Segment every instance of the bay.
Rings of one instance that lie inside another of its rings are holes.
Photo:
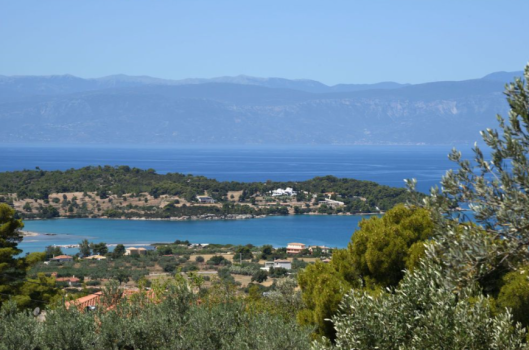
[[[298,215],[296,216],[276,216],[256,219],[240,220],[184,221],[119,220],[109,219],[59,219],[26,221],[24,229],[31,232],[50,233],[55,235],[41,235],[33,237],[26,237],[19,246],[26,252],[43,251],[47,245],[62,245],[77,244],[84,239],[95,242],[105,242],[110,245],[120,243],[130,246],[155,242],[162,243],[173,242],[178,239],[198,243],[245,244],[261,245],[271,244],[275,247],[284,247],[290,242],[300,242],[309,245],[324,245],[332,247],[346,247],[363,216]],[[79,249],[62,249],[66,252],[75,253]]]

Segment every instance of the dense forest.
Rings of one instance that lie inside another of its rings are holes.
[[[78,169],[72,169],[64,171],[46,171],[39,169],[0,173],[0,200],[14,205],[25,218],[66,216],[73,217],[127,217],[164,218],[205,215],[212,214],[221,217],[228,215],[242,214],[255,216],[262,215],[279,215],[311,213],[330,214],[372,212],[380,212],[407,201],[408,195],[405,190],[381,185],[373,182],[327,176],[299,182],[222,182],[204,177],[177,173],[159,174],[153,169],[144,170],[125,166],[91,166]],[[270,196],[271,190],[293,188],[298,194],[293,196]],[[215,200],[215,205],[203,205],[197,202],[198,195],[208,195]],[[340,205],[330,205],[322,204],[326,199],[340,201]],[[74,193],[81,195],[67,195]]]

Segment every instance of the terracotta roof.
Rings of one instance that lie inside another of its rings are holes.
[[[88,306],[94,306],[100,303],[100,300],[103,294],[103,292],[96,292],[98,293],[91,294],[87,296],[79,298],[75,300],[66,302],[65,305],[68,309],[71,305],[76,306],[79,310],[83,310]]]
[[[73,259],[72,256],[64,255],[60,255],[58,256],[57,256],[53,258],[52,259],[52,260],[59,259]]]
[[[89,306],[96,306],[101,304],[101,299],[103,295],[103,292],[96,292],[98,293],[91,294],[87,296],[71,301],[65,303],[66,309],[73,305],[77,307],[81,311],[85,310]],[[139,290],[122,290],[122,297],[126,298],[132,295],[139,293]],[[156,298],[154,291],[150,290],[146,292],[146,296],[152,301],[156,302],[155,298]],[[116,305],[114,301],[111,305],[107,305],[106,310],[113,309]]]

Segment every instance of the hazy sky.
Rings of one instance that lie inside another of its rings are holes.
[[[178,1],[174,0],[0,0],[0,75],[28,75],[71,74],[83,77],[97,77],[119,73],[177,79],[192,77],[208,78],[218,76],[242,74],[265,77],[306,78],[318,80],[328,84],[391,81],[416,83],[443,80],[459,80],[480,77],[491,72],[521,70],[529,60],[529,36],[527,30],[528,0],[424,0],[348,1],[272,0],[261,1],[197,0]]]

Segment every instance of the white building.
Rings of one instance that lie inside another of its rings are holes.
[[[199,202],[202,203],[212,204],[216,202],[215,201],[212,197],[208,196],[199,196],[197,195],[196,197]]]
[[[327,254],[330,252],[330,248],[326,246],[311,246],[307,249],[310,251],[311,255],[314,251],[315,250],[319,248],[320,249],[322,253]]]
[[[132,247],[128,248],[126,248],[126,252],[123,254],[127,256],[131,255],[146,255],[147,251],[147,249],[142,247],[138,248]]]
[[[333,207],[344,206],[345,204],[345,203],[340,201],[328,199],[326,198],[325,200],[321,201],[319,201],[319,204],[324,204],[328,206]]]
[[[291,270],[292,266],[292,263],[288,260],[276,260],[272,262],[265,262],[265,266],[262,268],[260,269],[268,271],[272,268],[283,268],[287,270]]]
[[[292,189],[294,188],[287,187],[286,189],[282,189],[280,188],[276,190],[273,190],[271,193],[272,196],[294,196],[298,193]]]

